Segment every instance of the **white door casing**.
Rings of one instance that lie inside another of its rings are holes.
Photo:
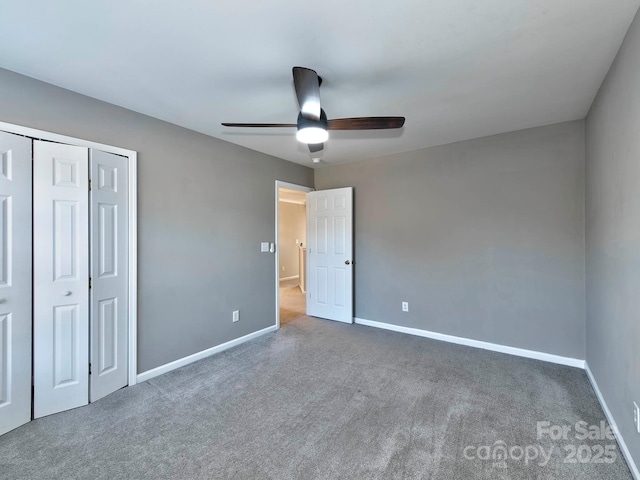
[[[352,187],[325,190],[308,193],[307,205],[308,213],[307,259],[309,268],[307,274],[307,315],[349,323],[353,323],[353,258],[352,207],[353,191]]]
[[[88,148],[35,140],[34,145],[33,183],[34,187],[33,205],[34,233],[34,330],[33,335],[34,357],[34,418],[88,404],[89,315],[89,238]]]
[[[95,401],[127,385],[128,381],[127,363],[128,321],[127,283],[128,233],[127,229],[128,203],[127,158],[121,156],[92,149],[90,155],[91,190],[90,195],[91,233],[91,271],[92,287],[90,291],[91,312],[90,329],[90,346],[91,364],[90,387],[90,402]]]
[[[5,433],[29,421],[31,417],[31,296],[32,290],[31,279],[32,259],[31,228],[32,196],[31,139],[0,131],[0,435]]]

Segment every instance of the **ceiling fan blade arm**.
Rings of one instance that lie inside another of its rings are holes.
[[[261,128],[285,128],[296,127],[296,124],[288,124],[266,123],[232,123],[224,122],[220,124],[227,127],[238,127]]]
[[[328,120],[328,130],[362,130],[385,129],[395,129],[403,127],[405,121],[405,117],[387,116],[381,117],[360,117],[333,119]]]
[[[321,113],[320,98],[320,81],[318,75],[314,70],[303,67],[293,67],[292,72],[293,72],[294,86],[301,114],[306,118],[317,121],[320,120]]]
[[[308,144],[308,146],[310,153],[313,153],[322,152],[324,148],[324,143],[319,143],[321,144]]]

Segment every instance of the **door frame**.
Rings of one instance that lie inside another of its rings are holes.
[[[275,184],[275,265],[275,322],[276,330],[280,329],[280,316],[279,312],[280,308],[279,283],[279,268],[280,270],[279,261],[279,189],[283,188],[300,191],[307,193],[315,190],[314,188],[282,181],[276,179]]]
[[[23,126],[8,123],[0,122],[0,130],[34,139],[44,140],[100,150],[122,156],[127,157],[129,185],[128,198],[129,205],[128,218],[128,293],[129,297],[128,304],[128,386],[136,385],[137,369],[137,152],[132,150],[122,148],[81,139]]]

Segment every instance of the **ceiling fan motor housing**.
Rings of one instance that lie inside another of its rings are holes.
[[[318,130],[324,131],[323,135],[328,136],[327,129],[328,131],[328,122],[326,114],[322,108],[319,120],[315,120],[304,117],[302,113],[298,113],[297,126],[298,133],[297,136],[299,140],[305,143],[313,143],[311,144],[323,143],[326,139],[319,139],[316,137],[311,137],[308,142],[305,138],[304,132],[310,132],[323,133]]]

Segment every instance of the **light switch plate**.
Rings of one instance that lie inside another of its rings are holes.
[[[262,253],[266,253],[269,252],[269,242],[261,242],[261,251]]]

